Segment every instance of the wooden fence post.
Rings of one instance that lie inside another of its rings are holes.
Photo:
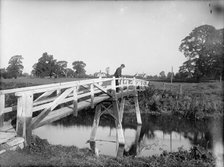
[[[22,137],[23,137],[25,141],[25,145],[29,145],[31,144],[32,128],[31,129],[32,116],[33,98],[33,93],[31,92],[27,92],[23,93],[19,93],[15,95],[19,96],[17,106],[17,127],[16,125],[17,136]]]
[[[4,121],[4,115],[5,101],[5,94],[1,94],[3,95],[0,95],[0,127],[3,127]]]
[[[165,83],[163,83],[163,91],[165,91]]]
[[[181,96],[183,92],[182,91],[182,84],[180,84],[179,87],[179,93]]]

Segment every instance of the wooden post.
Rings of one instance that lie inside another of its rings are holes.
[[[142,125],[138,125],[136,130],[135,141],[135,155],[138,155],[138,151],[139,143],[138,145],[141,132],[141,129]]]
[[[5,101],[5,94],[1,94],[0,97],[0,127],[3,127],[4,121],[4,115]]]
[[[73,115],[76,116],[78,115],[78,98],[77,93],[78,89],[77,86],[76,86],[73,91],[73,96],[74,102],[73,100],[74,111]]]
[[[182,84],[180,84],[179,87],[179,93],[181,96],[183,92],[182,91]]]
[[[127,91],[128,93],[129,87],[129,80],[128,79],[126,81]]]
[[[136,79],[134,78],[133,80],[134,84],[133,82],[134,86],[135,93],[134,98],[135,106],[136,114],[137,122],[139,125],[142,124],[141,116],[140,111],[138,100],[138,93],[136,87]]]
[[[113,77],[112,81],[111,85],[112,83],[112,92],[113,98],[117,100],[116,87],[116,79],[117,78]]]
[[[90,86],[91,98],[91,107],[93,110],[94,106],[94,85],[93,82]]]
[[[116,119],[115,118],[116,131],[116,135],[118,147],[117,152],[117,157],[123,157],[124,147],[125,143],[123,131],[121,121],[120,115],[119,111],[118,100],[114,99],[112,103],[113,103],[113,115],[114,115]]]
[[[25,141],[25,145],[29,145],[31,144],[32,128],[31,129],[32,116],[33,98],[33,93],[31,92],[27,92],[23,93],[19,93],[15,95],[19,96],[17,106],[17,127],[16,125],[17,136],[22,137],[23,137]]]
[[[102,83],[101,79],[102,81],[102,76],[100,74],[99,79],[99,85],[103,86],[102,85]]]
[[[142,123],[140,111],[138,100],[138,95],[135,95],[134,98],[135,106],[136,114],[137,122],[140,126]]]
[[[57,95],[58,97],[61,93],[61,89],[57,89]]]
[[[136,83],[136,78],[134,76],[133,80],[133,84],[135,93],[137,92]]]
[[[93,126],[90,137],[90,141],[95,141],[96,134],[100,119],[101,113],[101,104],[98,104],[96,107],[95,112],[93,124]]]
[[[125,103],[125,99],[123,97],[121,100],[120,106],[120,110],[119,114],[120,112],[120,118],[119,116],[120,120],[119,120],[122,124],[124,110]]]
[[[121,81],[120,84],[120,88],[122,97],[123,99],[123,92],[124,82],[123,84],[124,81],[122,77],[120,81]]]
[[[165,91],[165,83],[163,83],[163,91]]]

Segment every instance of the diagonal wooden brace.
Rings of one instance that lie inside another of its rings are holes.
[[[43,110],[38,116],[33,119],[32,124],[32,128],[35,128],[41,120],[45,118],[52,110],[60,104],[61,100],[65,99],[74,89],[73,87],[71,88],[70,88],[66,90],[58,97],[53,101],[55,102],[52,102],[51,106]]]
[[[94,82],[94,86],[95,86],[99,89],[101,90],[105,93],[111,97],[112,97],[112,94],[110,93],[104,88],[100,85],[95,83]]]

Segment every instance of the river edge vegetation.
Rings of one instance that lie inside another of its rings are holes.
[[[160,155],[156,156],[144,157],[137,157],[135,158],[131,157],[117,158],[103,155],[97,156],[89,149],[87,148],[80,149],[74,146],[69,147],[58,145],[50,145],[47,141],[34,136],[32,140],[32,146],[26,148],[22,150],[12,151],[7,152],[1,155],[0,162],[1,166],[84,166],[102,166],[112,167],[121,166],[133,167],[134,166],[147,167],[151,166],[152,167],[164,166],[169,167],[173,166],[188,167],[188,166],[195,167],[215,167],[215,159],[210,152],[202,151],[195,147],[188,151],[180,149],[176,152],[169,153],[165,151]]]

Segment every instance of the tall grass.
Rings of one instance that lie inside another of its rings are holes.
[[[221,93],[214,90],[214,87],[212,87],[213,91],[210,90],[209,93],[205,91],[199,91],[197,88],[195,91],[193,87],[191,91],[184,91],[182,95],[181,93],[180,95],[178,91],[172,91],[171,89],[167,90],[164,90],[157,88],[156,89],[154,85],[152,85],[144,91],[139,93],[139,103],[142,110],[146,112],[157,113],[165,113],[176,114],[181,115],[187,118],[196,118],[198,119],[210,116],[216,117],[223,116],[223,104],[222,95]]]

